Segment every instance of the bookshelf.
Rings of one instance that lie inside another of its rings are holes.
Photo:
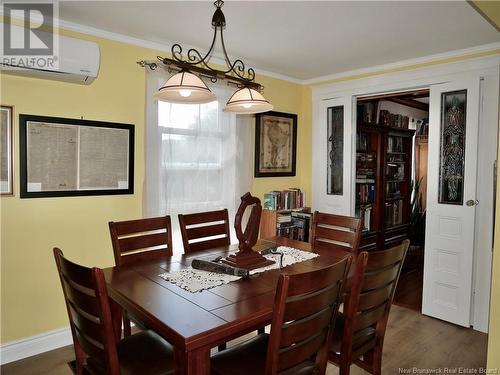
[[[280,236],[305,242],[309,242],[312,217],[309,207],[305,207],[305,193],[299,188],[290,188],[287,190],[279,191],[277,190],[264,194],[264,201],[260,227],[260,238],[267,238],[276,236]]]
[[[309,206],[292,210],[270,210],[266,209],[262,210],[259,238],[268,238],[276,236],[280,236],[306,242],[310,242],[310,235],[312,219],[312,214]]]
[[[369,113],[377,113],[377,101],[358,104],[358,115],[356,149],[356,166],[355,215],[364,219],[364,225],[360,247],[360,251],[382,249],[396,244],[409,236],[411,170],[413,137],[415,131],[407,129],[408,125],[408,117],[399,115],[383,114],[384,118],[379,114],[375,116]],[[384,126],[375,121],[384,121]]]

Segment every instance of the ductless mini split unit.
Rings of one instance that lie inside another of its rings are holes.
[[[9,55],[3,45],[1,65],[2,74],[6,73],[46,79],[57,80],[88,85],[97,77],[100,65],[100,51],[97,43],[61,35],[53,35],[45,33],[50,38],[57,38],[55,45],[59,47],[54,50],[53,56],[31,53],[27,56],[15,53]],[[25,33],[25,29],[19,26],[9,25],[11,41],[9,41],[10,45],[19,46],[23,46],[24,40],[15,40],[23,38],[30,33]],[[1,42],[6,42],[5,35]]]

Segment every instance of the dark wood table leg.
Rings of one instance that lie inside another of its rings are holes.
[[[189,375],[210,375],[210,348],[206,347],[202,347],[191,351],[185,352],[181,350],[175,350],[175,358],[176,374]]]

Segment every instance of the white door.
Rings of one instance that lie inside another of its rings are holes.
[[[318,211],[343,215],[350,215],[352,198],[351,190],[353,174],[352,167],[352,150],[355,139],[355,131],[353,137],[353,113],[352,96],[323,100],[315,108],[315,114],[313,133],[313,209]]]
[[[466,79],[432,86],[430,92],[427,209],[422,313],[434,317],[463,326],[470,326],[474,239],[474,228],[476,197],[476,179],[479,107],[479,79]],[[466,104],[462,103],[466,94]]]

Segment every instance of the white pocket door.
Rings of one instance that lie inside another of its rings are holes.
[[[476,194],[477,148],[478,138],[479,80],[473,79],[456,81],[432,86],[430,92],[430,101],[428,165],[427,211],[423,298],[422,313],[463,326],[470,326],[470,319],[473,261]]]
[[[352,97],[342,97],[321,101],[316,107],[313,134],[313,183],[313,209],[324,212],[345,215],[350,215],[352,198],[351,190],[353,174],[352,165],[352,147],[355,135],[352,130],[353,125],[352,110]]]

